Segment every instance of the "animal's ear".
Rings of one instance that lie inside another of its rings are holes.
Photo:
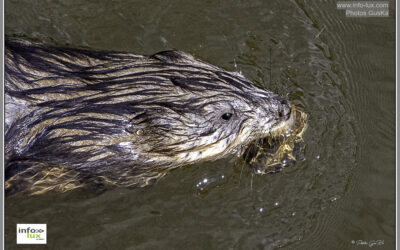
[[[184,52],[175,50],[170,50],[166,51],[162,51],[157,53],[150,56],[152,58],[157,59],[164,62],[171,62],[171,63],[175,62],[179,62],[196,61],[196,59],[192,56]]]

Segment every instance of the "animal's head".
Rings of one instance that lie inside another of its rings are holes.
[[[135,140],[141,141],[140,145],[150,153],[160,154],[160,158],[168,162],[168,157],[172,157],[174,162],[185,163],[191,163],[207,159],[217,159],[227,155],[241,152],[252,140],[281,132],[290,122],[291,109],[289,103],[270,91],[258,88],[238,74],[228,72],[195,59],[189,55],[179,52],[170,51],[157,54],[152,58],[163,68],[159,70],[154,66],[153,77],[160,80],[157,84],[141,85],[140,90],[148,93],[137,106],[141,109],[128,125],[128,131],[134,134]]]

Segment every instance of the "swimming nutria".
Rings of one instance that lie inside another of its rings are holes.
[[[6,189],[8,193],[24,190],[34,194],[52,190],[64,191],[91,183],[122,186],[144,186],[162,176],[170,169],[206,160],[213,160],[234,154],[241,154],[251,141],[269,134],[277,133],[290,122],[291,107],[288,102],[272,92],[255,86],[238,73],[233,73],[201,61],[185,53],[177,51],[165,51],[147,57],[133,54],[54,47],[19,39],[6,38],[5,45],[5,166]]]

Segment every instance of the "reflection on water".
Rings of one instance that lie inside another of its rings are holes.
[[[385,250],[394,247],[394,22],[393,1],[388,2],[391,7],[390,18],[345,18],[343,12],[337,10],[335,1],[190,1],[90,1],[55,1],[7,0],[6,5],[6,34],[31,37],[52,44],[134,52],[140,54],[152,54],[157,51],[174,48],[188,52],[211,63],[232,71],[239,71],[256,84],[283,95],[287,94],[293,104],[308,115],[308,128],[303,134],[305,158],[275,174],[257,175],[242,159],[228,159],[187,167],[174,171],[151,187],[140,189],[117,189],[98,194],[87,193],[80,190],[58,195],[50,194],[33,197],[12,196],[6,199],[6,249],[15,249],[15,223],[48,223],[48,249],[157,249],[161,248],[190,249],[323,249],[354,249],[353,241],[384,241]]]

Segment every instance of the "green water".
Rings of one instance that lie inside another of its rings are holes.
[[[308,114],[309,122],[304,138],[305,144],[304,160],[274,175],[254,175],[253,171],[242,164],[224,160],[183,168],[172,172],[153,186],[140,189],[117,189],[98,194],[76,191],[63,194],[51,194],[32,197],[13,196],[5,198],[5,237],[6,249],[275,249],[394,249],[395,213],[395,33],[394,2],[390,1],[390,18],[346,18],[343,10],[336,10],[336,1],[268,1],[264,0],[188,1],[162,0],[145,1],[83,1],[5,0],[5,34],[29,37],[50,44],[134,52],[138,54],[150,54],[172,48],[182,50],[228,70],[241,72],[250,80],[279,94],[288,94],[290,100]],[[47,245],[16,245],[16,223],[48,223]],[[379,239],[384,244],[370,248],[356,243],[358,239],[367,242]]]

